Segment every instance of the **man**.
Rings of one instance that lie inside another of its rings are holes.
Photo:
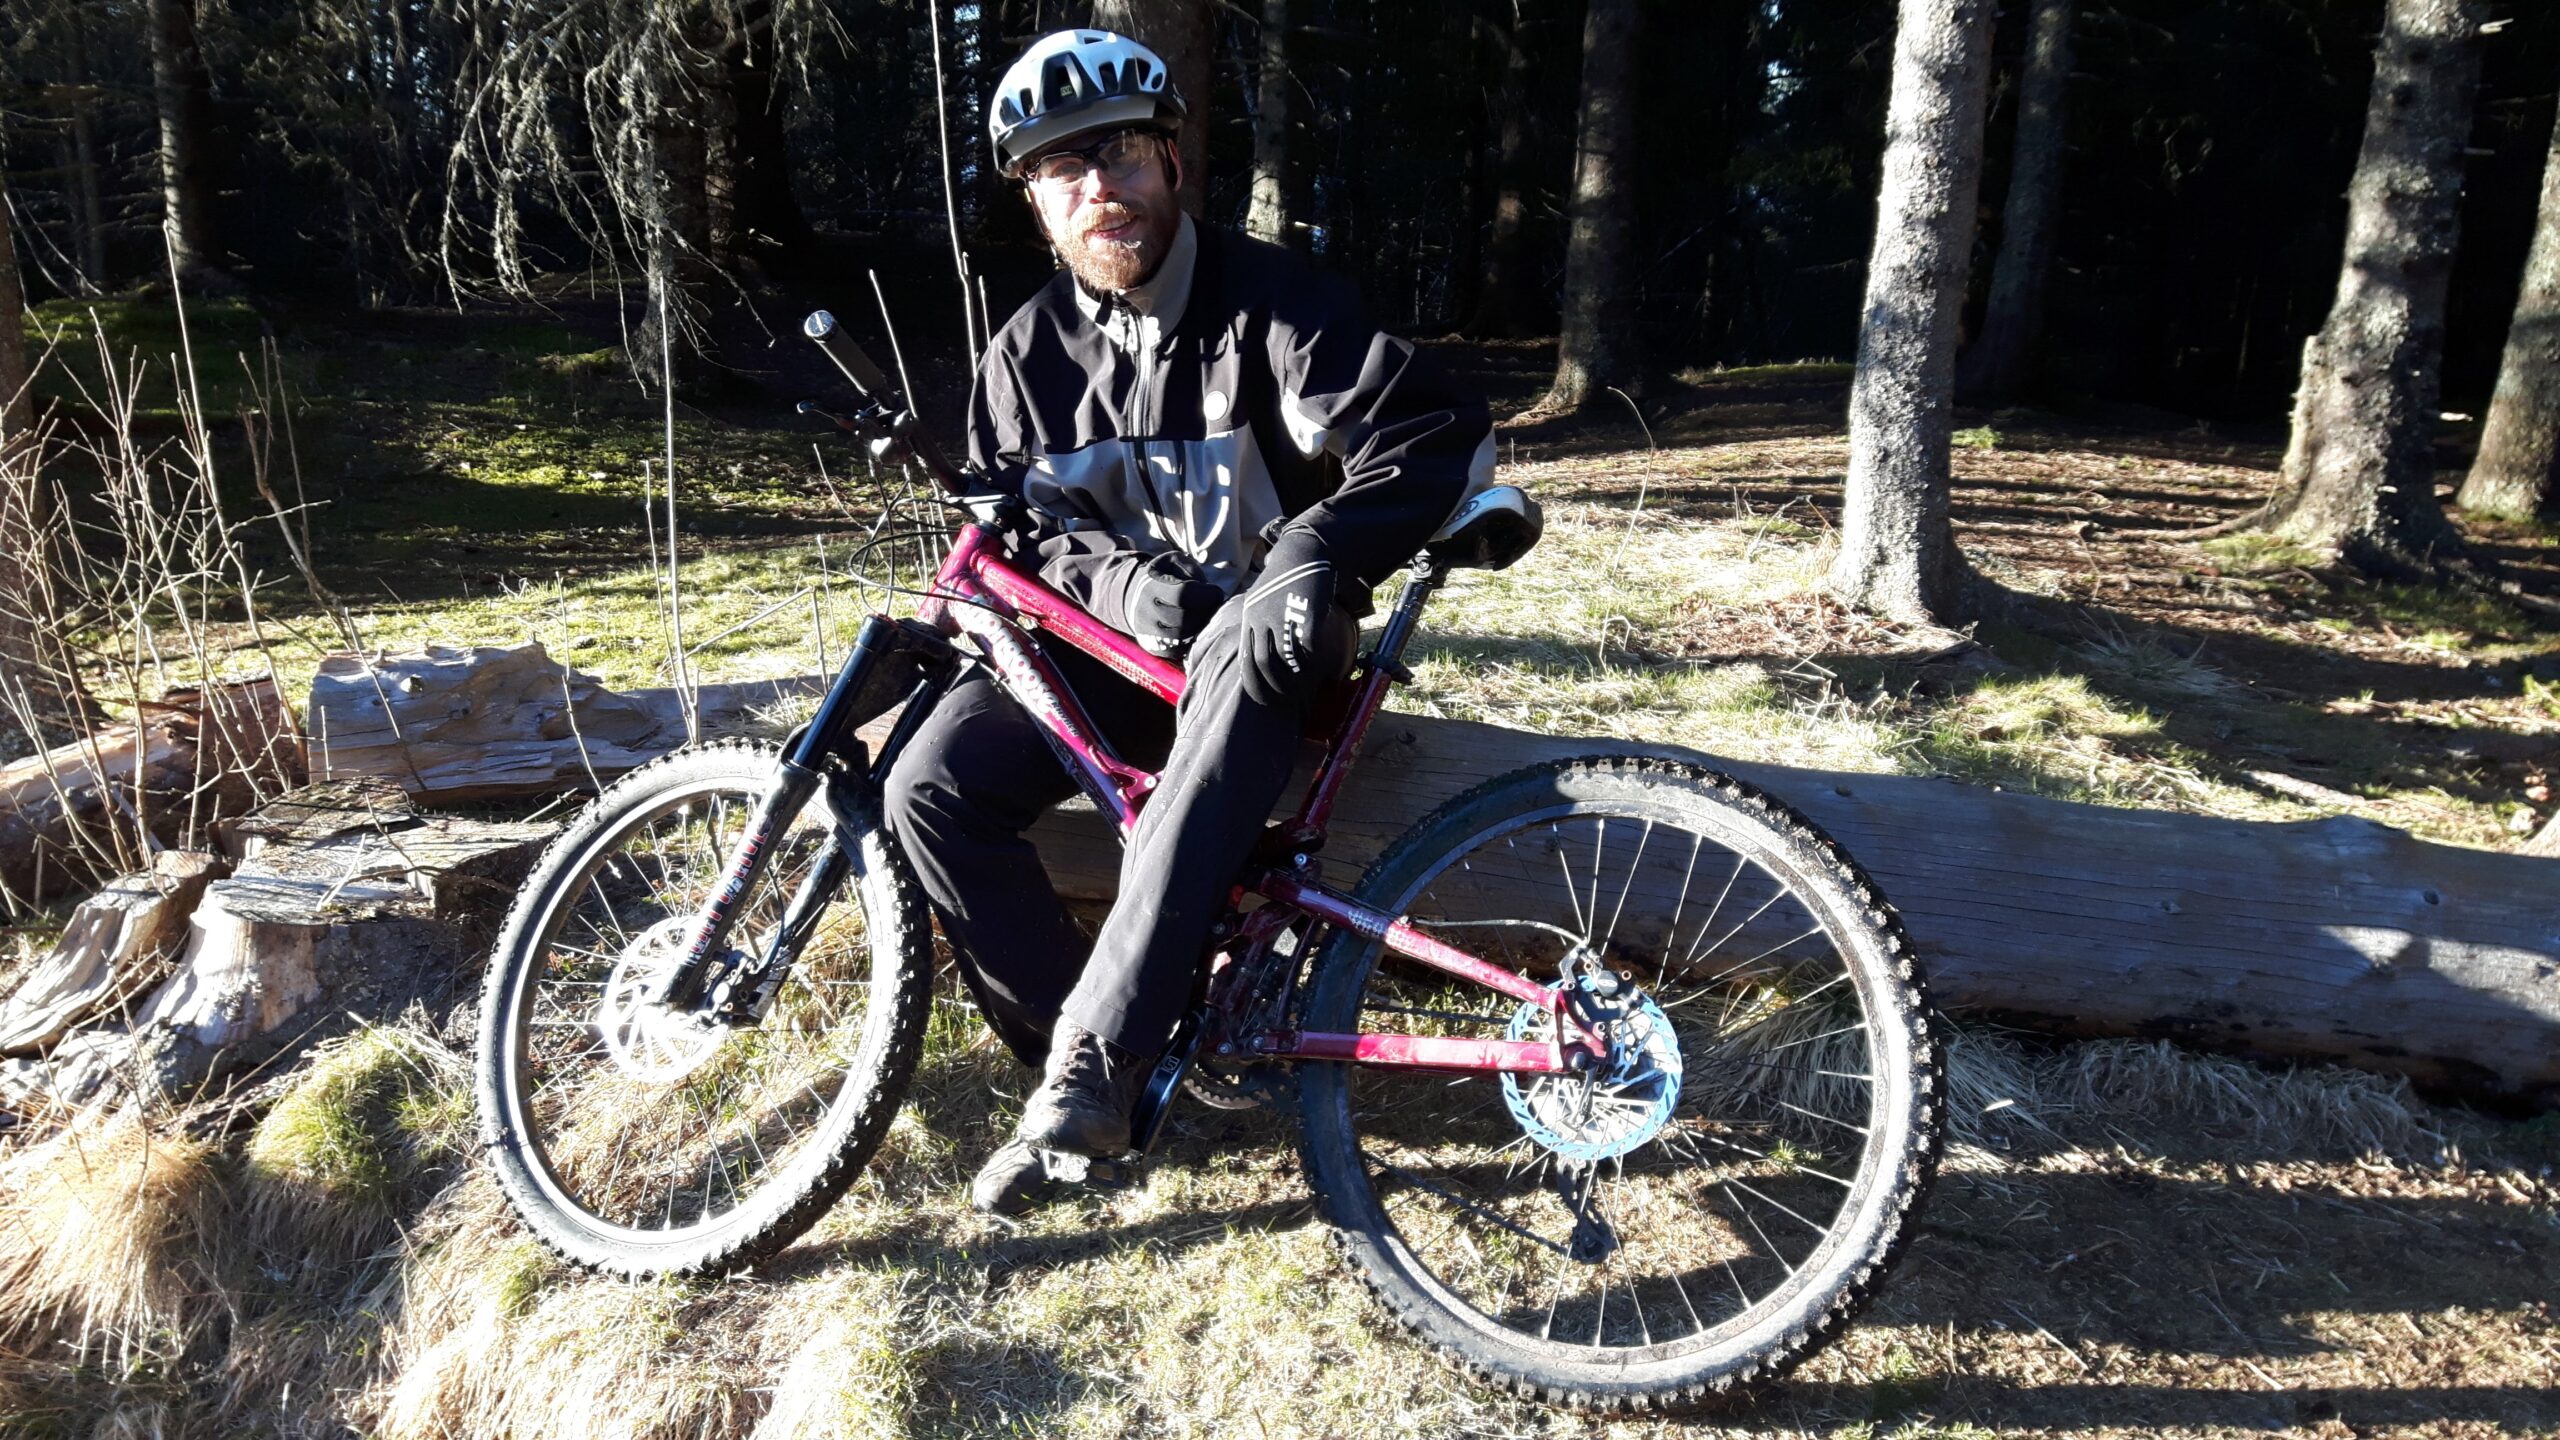
[[[1370,590],[1419,549],[1493,466],[1487,411],[1411,348],[1365,320],[1349,287],[1279,249],[1201,226],[1176,206],[1183,102],[1153,51],[1119,35],[1079,29],[1042,37],[1009,69],[988,105],[998,166],[1020,182],[1065,271],[994,334],[973,389],[969,437],[973,464],[1024,498],[1040,523],[1036,557],[1042,578],[1158,654],[1188,654],[1185,695],[1176,713],[1066,646],[1050,650],[1117,749],[1162,771],[1124,855],[1117,905],[1086,950],[1022,830],[1075,789],[1035,724],[983,673],[961,682],[936,709],[888,778],[887,810],[993,1027],[1024,1060],[1046,1059],[1016,1130],[972,1186],[980,1209],[1017,1214],[1053,1193],[1042,1152],[1103,1158],[1130,1148],[1130,1109],[1183,1009],[1218,910],[1286,782],[1312,701],[1344,677]]]

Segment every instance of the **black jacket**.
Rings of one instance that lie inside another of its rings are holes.
[[[1336,569],[1338,594],[1357,611],[1368,591],[1419,550],[1468,494],[1492,482],[1493,448],[1485,403],[1455,386],[1432,359],[1370,323],[1351,285],[1283,249],[1196,223],[1190,290],[1169,330],[1157,335],[1120,301],[1096,301],[1063,271],[995,333],[974,385],[968,436],[972,462],[1036,511],[1041,577],[1123,630],[1117,599],[1127,569],[1168,548],[1187,552],[1230,594],[1246,587],[1282,530],[1303,528],[1321,540]]]

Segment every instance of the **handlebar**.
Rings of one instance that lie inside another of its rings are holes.
[[[829,311],[815,310],[804,319],[802,333],[819,348],[871,406],[851,421],[837,420],[839,427],[858,434],[872,434],[908,451],[947,494],[960,499],[972,491],[967,474],[952,463],[913,413],[912,405],[840,326]],[[804,412],[815,408],[803,405]]]

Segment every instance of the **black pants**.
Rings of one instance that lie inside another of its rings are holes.
[[[1281,704],[1258,703],[1245,692],[1238,605],[1223,608],[1193,647],[1178,711],[1063,644],[1049,647],[1087,711],[1126,761],[1162,769],[1122,859],[1117,902],[1089,949],[1059,900],[1024,830],[1077,789],[1033,720],[980,668],[947,693],[889,771],[884,798],[888,824],[909,857],[993,1029],[1026,1063],[1038,1063],[1059,1014],[1144,1058],[1160,1052],[1184,1009],[1213,923],[1288,779],[1312,704],[1348,674],[1357,630],[1348,614],[1333,611],[1320,658]]]

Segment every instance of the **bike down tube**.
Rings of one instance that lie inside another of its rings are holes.
[[[1070,601],[1018,575],[993,554],[993,533],[972,525],[937,578],[930,617],[977,640],[985,661],[997,672],[1008,692],[1029,711],[1072,775],[1124,837],[1134,826],[1138,808],[1155,783],[1155,775],[1120,762],[1050,659],[1016,629],[1014,607],[995,587],[1001,584],[1031,603],[1030,614],[1056,622],[1085,620]],[[1180,672],[1164,665],[1167,675],[1142,676],[1160,695],[1168,686],[1179,695]],[[1061,623],[1055,626],[1066,639],[1076,639]],[[1154,661],[1129,645],[1129,655]],[[1099,646],[1083,646],[1109,661]],[[1083,622],[1116,640],[1096,622]]]

